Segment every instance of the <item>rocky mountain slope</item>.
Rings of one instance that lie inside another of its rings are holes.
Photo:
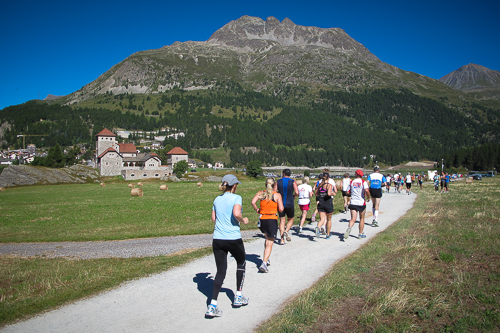
[[[446,75],[438,80],[453,88],[466,91],[470,90],[488,88],[500,87],[500,71],[492,70],[480,65],[472,64],[468,64]]]
[[[207,41],[177,43],[157,49],[135,53],[78,91],[67,96],[64,101],[70,104],[87,100],[98,94],[145,93],[159,93],[178,87],[186,90],[207,89],[212,87],[222,80],[232,80],[249,90],[265,92],[276,95],[285,94],[292,86],[310,90],[394,87],[403,87],[424,95],[430,91],[440,91],[443,96],[453,90],[436,80],[417,74],[404,71],[381,61],[361,44],[353,39],[340,28],[324,28],[298,26],[287,18],[281,22],[272,16],[264,20],[254,17],[244,16],[236,20],[230,22],[215,32]]]
[[[439,80],[452,88],[466,92],[470,95],[474,95],[476,99],[495,99],[500,100],[500,71],[492,70],[476,64],[468,64],[440,78]]]

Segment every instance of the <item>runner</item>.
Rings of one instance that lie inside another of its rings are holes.
[[[237,291],[233,302],[233,306],[237,307],[248,304],[249,299],[242,295],[242,289],[244,280],[246,263],[245,258],[246,254],[240,231],[240,223],[249,224],[248,218],[242,216],[242,200],[241,196],[235,194],[239,182],[236,176],[229,174],[222,177],[222,188],[223,194],[219,196],[214,200],[212,210],[212,220],[215,225],[212,245],[217,268],[217,272],[213,284],[212,299],[205,314],[206,317],[218,317],[222,316],[222,312],[217,306],[217,299],[225,277],[227,269],[227,257],[228,251],[236,259],[237,265],[236,277],[237,283]]]
[[[358,211],[360,216],[359,229],[359,239],[366,238],[366,236],[363,231],[364,231],[364,220],[365,216],[366,204],[365,198],[370,199],[370,194],[367,182],[362,179],[363,175],[362,170],[356,170],[356,177],[351,183],[350,189],[351,193],[351,203],[349,207],[351,214],[351,219],[349,223],[349,226],[344,234],[344,240],[345,242],[348,238],[357,218],[357,213]]]
[[[276,181],[272,178],[267,178],[265,184],[267,190],[259,191],[253,198],[251,203],[255,211],[260,214],[259,221],[259,228],[263,233],[265,237],[263,260],[259,270],[264,273],[268,273],[268,267],[270,263],[269,259],[271,254],[273,245],[277,234],[278,224],[278,216],[277,218],[278,211],[283,211],[284,208],[282,198],[280,194],[276,192]],[[260,201],[260,209],[256,205],[257,201]]]
[[[400,179],[399,175],[396,172],[394,175],[395,192],[395,193],[398,192],[399,194]]]
[[[389,174],[387,174],[386,181],[387,181],[386,184],[386,192],[389,193],[390,193],[390,189],[391,183],[392,182],[391,175]]]
[[[411,193],[412,177],[410,174],[410,172],[408,172],[405,178],[406,186],[406,192],[409,196]]]
[[[320,230],[322,226],[326,224],[326,239],[330,239],[331,223],[331,218],[334,210],[333,205],[333,197],[335,194],[333,191],[333,185],[329,181],[329,173],[324,173],[321,178],[321,181],[319,185],[316,190],[316,196],[318,200],[318,209],[320,216],[320,220],[315,230],[317,239],[320,237]]]
[[[281,239],[280,244],[283,245],[285,244],[285,237],[287,242],[290,242],[291,240],[289,233],[294,221],[294,197],[298,195],[298,190],[296,182],[290,178],[291,173],[290,169],[283,169],[283,178],[277,181],[277,188],[283,199],[284,208],[283,212],[279,212],[280,222],[280,226],[279,224]],[[285,222],[287,218],[288,222]]]
[[[347,212],[348,207],[350,203],[350,199],[351,195],[349,191],[351,180],[348,173],[345,173],[342,182],[342,194],[344,201],[344,214],[348,213]]]
[[[421,190],[423,190],[423,179],[422,175],[418,175],[418,183],[420,187]]]
[[[310,208],[310,204],[311,200],[310,199],[313,195],[313,191],[312,186],[308,185],[309,177],[305,176],[302,181],[302,184],[298,186],[299,196],[298,202],[300,209],[302,213],[299,226],[297,228],[297,234],[300,234],[301,232],[307,216],[307,212],[308,212]]]
[[[373,218],[372,227],[378,227],[378,217],[380,201],[382,196],[382,187],[386,185],[386,178],[380,173],[380,169],[377,164],[374,168],[374,173],[370,174],[367,180],[369,184],[369,189],[372,200],[372,208]]]
[[[400,172],[399,175],[399,188],[398,193],[400,193],[403,189],[404,178]]]

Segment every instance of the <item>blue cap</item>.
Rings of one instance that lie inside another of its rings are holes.
[[[232,186],[236,184],[240,184],[242,183],[238,181],[237,177],[231,174],[226,174],[222,179],[222,183],[223,185],[226,181],[228,186]]]

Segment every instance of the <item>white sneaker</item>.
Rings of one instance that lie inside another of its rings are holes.
[[[235,296],[233,304],[233,306],[241,306],[248,305],[249,299],[246,297],[242,295],[238,296]]]
[[[211,304],[209,304],[207,310],[205,314],[206,317],[221,317],[222,315],[222,311],[215,306]]]

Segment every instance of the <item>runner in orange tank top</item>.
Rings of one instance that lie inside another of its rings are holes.
[[[259,270],[264,273],[268,273],[268,267],[270,264],[269,259],[277,233],[278,227],[278,220],[277,213],[283,211],[284,209],[282,198],[280,194],[276,192],[276,182],[272,177],[265,180],[266,190],[260,191],[254,196],[251,203],[255,211],[260,214],[259,223],[258,222],[259,229],[265,234],[265,246],[262,263]],[[256,205],[259,200],[260,204],[260,209]]]

